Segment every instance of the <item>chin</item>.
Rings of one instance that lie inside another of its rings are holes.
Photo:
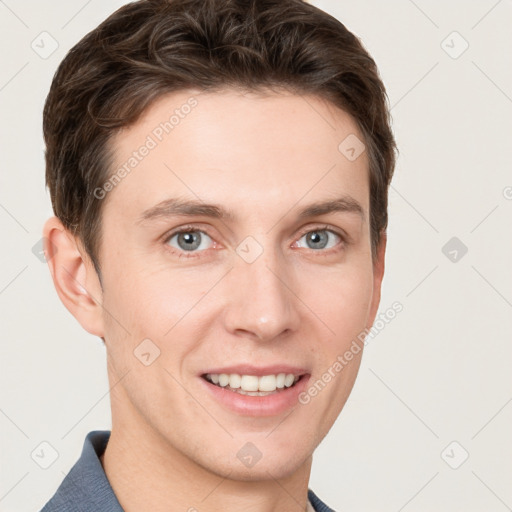
[[[234,480],[245,481],[260,481],[278,479],[285,479],[291,476],[310,460],[311,454],[304,451],[305,444],[302,444],[302,450],[298,452],[296,443],[294,448],[273,446],[269,443],[260,443],[261,451],[249,442],[232,453],[233,457],[225,462],[225,470],[224,474],[230,473],[229,478]]]
[[[281,480],[290,477],[298,471],[304,462],[297,461],[293,463],[284,456],[281,460],[270,461],[264,462],[263,458],[251,468],[245,468],[242,463],[229,464],[222,472],[225,476],[229,476],[230,480],[245,482],[268,481],[277,479]]]

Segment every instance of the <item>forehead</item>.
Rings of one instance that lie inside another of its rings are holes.
[[[315,96],[301,96],[288,93],[243,93],[231,90],[214,92],[182,91],[164,96],[154,103],[135,124],[119,132],[111,142],[114,165],[110,172],[123,175],[108,194],[107,208],[122,208],[129,204],[132,209],[143,210],[171,196],[180,196],[213,203],[229,203],[233,210],[239,208],[254,211],[256,201],[263,210],[285,208],[304,199],[338,197],[342,195],[354,197],[366,211],[368,207],[368,159],[365,151],[353,158],[353,152],[346,154],[347,145],[359,153],[364,146],[362,136],[353,118],[330,103]]]

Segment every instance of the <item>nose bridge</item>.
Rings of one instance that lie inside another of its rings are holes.
[[[262,252],[252,261],[247,250],[254,252],[257,248],[250,239],[245,246],[243,241],[238,247],[234,267],[230,273],[231,277],[228,304],[225,316],[226,328],[233,333],[249,332],[262,341],[274,338],[286,331],[292,331],[296,329],[298,321],[298,314],[296,301],[292,292],[293,284],[289,282],[292,277],[292,273],[278,253],[268,245],[264,248],[260,245]]]

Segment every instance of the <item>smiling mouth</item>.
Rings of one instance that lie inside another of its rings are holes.
[[[251,375],[227,374],[205,374],[201,376],[205,380],[214,385],[239,394],[250,396],[265,396],[283,392],[290,388],[294,387],[306,374],[299,375],[280,373],[281,374],[258,376]]]

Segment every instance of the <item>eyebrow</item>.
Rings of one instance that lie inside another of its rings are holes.
[[[144,211],[138,219],[137,223],[143,223],[151,220],[176,216],[203,216],[232,222],[236,220],[235,214],[231,211],[219,205],[213,204],[209,204],[196,200],[189,199],[169,198]],[[338,212],[356,214],[360,216],[363,221],[365,220],[365,212],[360,203],[350,196],[345,196],[331,200],[318,201],[307,206],[298,212],[298,219],[302,220],[307,218],[320,216]]]

